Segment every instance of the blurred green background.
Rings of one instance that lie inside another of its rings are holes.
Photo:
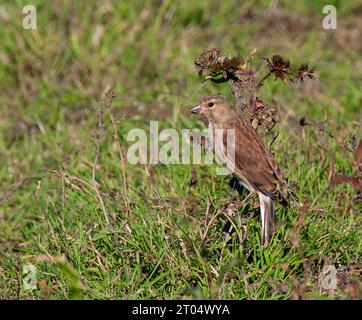
[[[31,1],[37,10],[37,30],[22,29],[24,1],[1,1],[0,9],[0,298],[38,299],[43,298],[132,299],[221,298],[226,299],[361,298],[360,274],[361,264],[361,206],[349,206],[356,193],[351,186],[328,187],[331,176],[338,171],[353,173],[353,155],[341,147],[353,137],[361,138],[362,31],[362,7],[359,1],[66,1]],[[160,120],[160,128],[202,128],[203,124],[187,111],[202,95],[222,93],[232,99],[228,85],[201,84],[193,61],[202,51],[216,47],[233,55],[240,54],[245,57],[255,48],[257,57],[279,54],[297,64],[307,61],[317,70],[317,78],[298,86],[268,81],[262,89],[262,100],[278,106],[280,113],[280,135],[272,146],[284,173],[297,187],[298,196],[311,203],[299,235],[294,229],[299,213],[297,208],[286,210],[278,208],[280,228],[268,250],[260,252],[260,223],[257,209],[251,205],[244,208],[233,219],[221,213],[211,225],[209,220],[224,208],[235,191],[228,186],[230,177],[217,176],[213,166],[125,165],[126,190],[124,184],[120,156],[108,110],[114,116],[122,150],[126,152],[128,131],[134,127],[148,129],[149,120]],[[318,283],[318,276],[326,263],[340,268],[338,288],[331,293],[323,291]],[[22,269],[28,263],[37,266],[37,290],[24,290]],[[333,4],[337,10],[337,30],[323,30],[323,6]],[[313,123],[326,122],[326,128],[336,139],[310,127],[301,127],[298,120],[304,116]],[[117,96],[109,107],[100,103],[111,87]],[[230,234],[223,229],[228,220],[237,230]],[[109,215],[110,225],[105,222],[105,215]]]

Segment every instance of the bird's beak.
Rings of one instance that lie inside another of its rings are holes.
[[[201,109],[200,105],[195,105],[197,106],[193,106],[190,110],[190,112],[196,114],[200,114]]]

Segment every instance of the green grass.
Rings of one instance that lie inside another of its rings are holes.
[[[278,7],[273,9],[269,1],[216,1],[211,4],[201,1],[157,1],[128,3],[124,1],[51,1],[33,1],[38,13],[38,31],[22,29],[22,1],[7,1],[0,4],[0,93],[0,196],[0,279],[0,298],[21,299],[66,299],[74,298],[97,299],[263,299],[328,298],[318,285],[318,275],[325,264],[341,265],[351,270],[344,274],[347,283],[340,282],[334,296],[338,299],[356,298],[347,290],[362,268],[361,206],[348,207],[356,192],[348,184],[329,188],[330,174],[340,171],[352,175],[353,155],[345,151],[337,141],[310,127],[299,127],[298,120],[303,116],[313,122],[327,121],[327,129],[342,141],[347,141],[352,135],[361,138],[361,47],[358,35],[361,18],[361,8],[356,1],[333,1],[338,10],[338,29],[334,32],[322,30],[322,7],[332,1],[278,2]],[[148,130],[150,120],[160,120],[160,128],[203,128],[203,123],[186,112],[203,95],[220,92],[233,99],[227,85],[201,85],[193,61],[203,50],[218,47],[227,52],[245,55],[256,46],[258,56],[281,54],[297,64],[308,60],[317,70],[317,78],[300,87],[287,86],[270,80],[263,88],[263,100],[280,106],[280,135],[272,147],[287,179],[296,184],[296,192],[301,199],[310,203],[300,233],[294,231],[300,210],[276,208],[280,226],[269,248],[262,253],[260,249],[260,220],[257,208],[248,205],[230,219],[223,208],[237,192],[227,185],[231,177],[217,176],[213,165],[126,165],[127,194],[125,202],[121,162],[111,122],[107,112],[108,107],[115,118],[122,151],[128,149],[127,133],[135,127]],[[23,266],[30,263],[37,267],[38,290],[26,291],[23,285]],[[104,91],[111,86],[117,95],[110,107],[100,104]],[[99,159],[95,167],[96,189],[91,177],[99,143]],[[102,128],[97,127],[97,107],[102,109]],[[237,226],[231,233],[225,232],[225,223]],[[100,196],[111,223],[107,225]],[[212,224],[207,224],[220,211]]]

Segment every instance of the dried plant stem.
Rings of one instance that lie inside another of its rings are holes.
[[[92,184],[76,176],[69,175],[69,174],[59,169],[54,169],[49,172],[55,174],[59,177],[64,177],[65,179],[65,183],[68,179],[70,181],[74,181],[79,183],[79,185],[82,185],[93,191],[97,194],[97,193],[94,187],[93,182]],[[77,184],[70,183],[73,188],[79,191],[81,191],[83,190],[76,185]]]
[[[124,155],[123,155],[120,143],[119,135],[118,134],[116,124],[113,116],[110,110],[108,109],[107,108],[110,119],[111,120],[114,132],[114,137],[121,161],[122,176],[123,182],[123,196],[125,204],[125,216],[128,217],[129,211],[129,207],[128,192],[126,176],[125,163]]]
[[[256,87],[256,90],[260,89],[264,83],[264,82],[272,73],[272,71],[270,71],[261,79]]]
[[[98,127],[96,135],[96,155],[93,163],[92,172],[92,180],[93,188],[97,196],[103,212],[106,221],[108,226],[110,224],[109,217],[108,213],[101,195],[98,188],[98,184],[96,180],[96,168],[98,161],[99,157],[100,145],[100,138],[99,138],[101,126],[102,126],[101,117],[101,112],[99,108],[97,110],[97,114],[98,120],[97,118]]]
[[[104,270],[105,269],[104,262],[103,264],[104,259],[98,250],[95,248],[91,234],[88,235],[90,246],[91,244],[90,248],[96,255],[96,256],[98,263],[99,267]]]
[[[96,177],[96,167],[98,162],[99,154],[99,144],[97,147],[96,156],[93,164],[92,173],[92,180],[93,188],[96,194],[100,204],[105,218],[108,225],[110,224],[110,223],[107,210],[104,204],[103,198],[102,197],[100,193],[97,184]]]
[[[65,189],[64,176],[62,176],[61,179],[62,195],[62,208],[61,223],[63,231],[65,231],[65,227],[64,223],[65,217]]]

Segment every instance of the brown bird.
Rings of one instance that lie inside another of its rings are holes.
[[[207,119],[209,123],[208,132],[210,141],[217,156],[235,176],[241,185],[248,189],[250,193],[248,197],[252,194],[257,193],[259,199],[262,223],[262,229],[261,240],[264,249],[268,246],[274,230],[276,220],[275,201],[279,201],[284,206],[288,206],[287,196],[291,191],[282,175],[273,155],[263,142],[260,136],[247,120],[235,112],[224,96],[218,95],[204,97],[198,105],[194,106],[190,111],[193,113],[201,115]],[[227,137],[227,133],[231,128],[234,135],[234,141],[230,142]],[[217,131],[222,133],[218,135]]]

